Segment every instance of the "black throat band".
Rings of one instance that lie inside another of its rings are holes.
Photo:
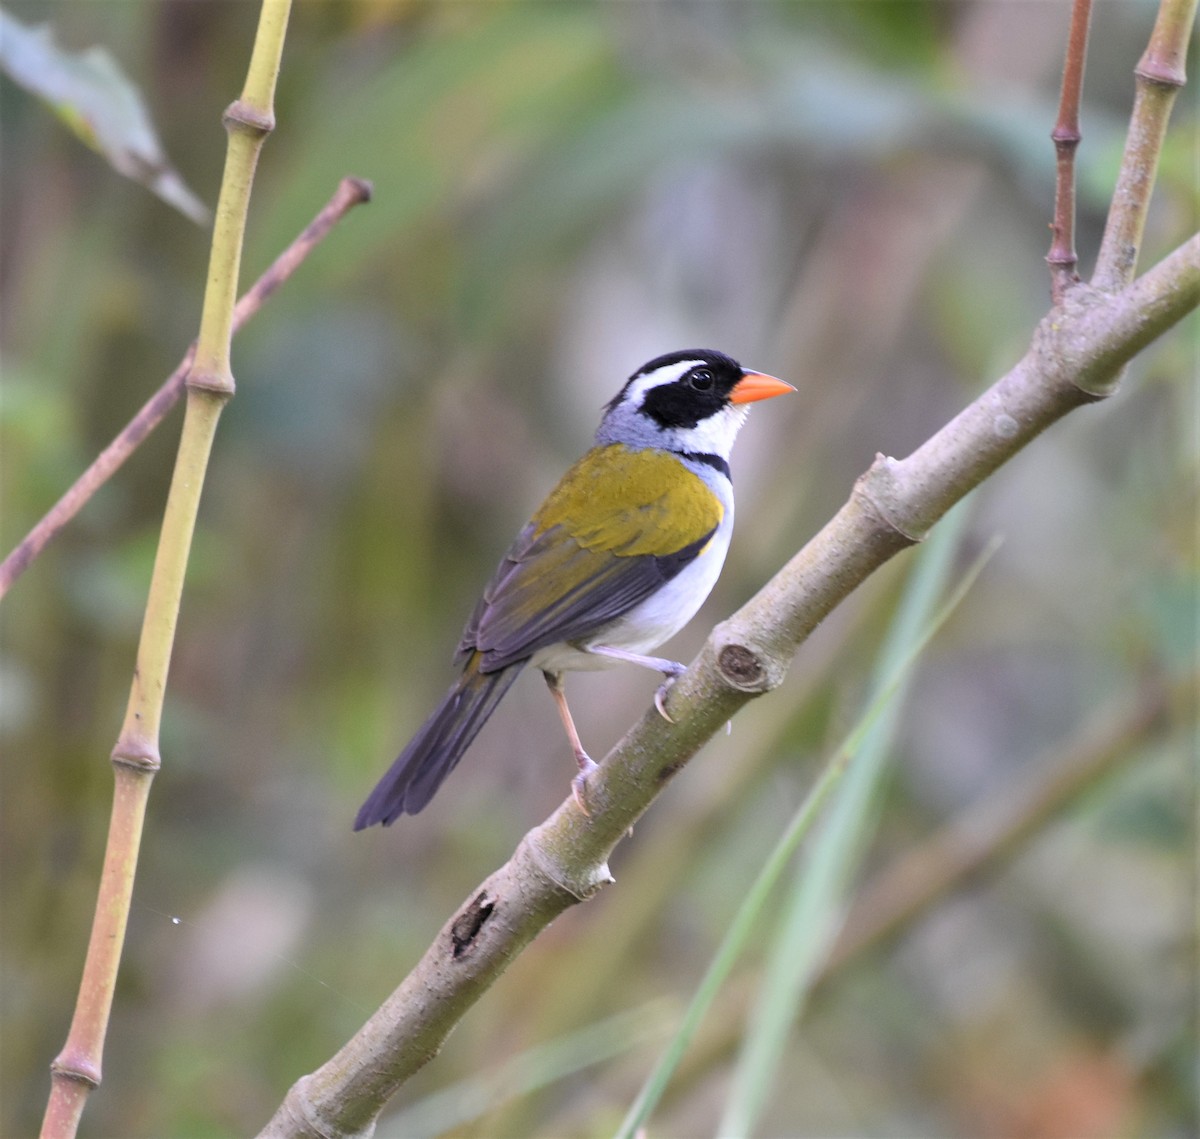
[[[698,463],[706,465],[720,472],[731,480],[731,470],[728,462],[721,456],[711,453],[703,453],[676,451],[675,454],[682,458]]]

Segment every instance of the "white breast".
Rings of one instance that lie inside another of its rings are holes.
[[[689,622],[709,595],[720,574],[731,539],[733,520],[731,506],[726,512],[715,534],[701,554],[667,583],[587,643],[609,645],[638,653],[648,653],[676,634]]]
[[[681,630],[692,618],[709,595],[720,574],[731,540],[734,517],[732,494],[727,480],[720,476],[705,479],[722,498],[724,514],[712,538],[702,552],[686,567],[659,589],[582,643],[583,650],[563,644],[549,646],[536,652],[531,659],[532,666],[551,672],[605,669],[621,663],[610,658],[585,652],[589,646],[604,645],[640,654],[649,653]]]

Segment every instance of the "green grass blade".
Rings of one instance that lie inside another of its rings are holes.
[[[938,598],[943,595],[968,513],[960,507],[950,513],[921,549],[874,670],[868,716],[861,725],[847,773],[813,843],[797,869],[796,884],[773,945],[717,1135],[742,1139],[752,1134],[770,1100],[793,1024],[802,1008],[810,986],[836,934],[846,897],[877,822],[880,789],[910,675],[910,666],[982,567],[978,561],[939,615],[936,611]]]
[[[657,1104],[699,1026],[715,999],[745,945],[770,894],[844,769],[840,751],[821,773],[758,874],[694,995],[674,1036],[637,1096],[616,1134],[616,1139],[634,1139]]]
[[[870,729],[886,708],[907,667],[958,604],[990,553],[990,549],[971,570],[934,621],[929,623],[921,639],[894,666],[885,685],[876,694],[856,727],[826,764],[758,874],[693,997],[676,1032],[638,1094],[616,1134],[616,1139],[632,1139],[644,1128],[703,1019],[745,945],[773,889],[855,754],[859,751]],[[936,543],[950,546],[944,557],[948,563],[957,538],[957,524],[948,517],[941,529],[953,532]]]

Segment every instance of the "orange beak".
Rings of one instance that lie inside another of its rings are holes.
[[[732,389],[729,396],[730,402],[737,404],[747,403],[765,399],[795,391],[793,385],[767,374],[751,371],[747,371]]]

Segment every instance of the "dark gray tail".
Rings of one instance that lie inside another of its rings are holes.
[[[480,653],[476,653],[468,663],[462,675],[383,777],[358,812],[354,826],[356,831],[378,823],[389,825],[402,814],[416,814],[425,807],[466,750],[524,666],[524,661],[488,674],[479,670]]]

